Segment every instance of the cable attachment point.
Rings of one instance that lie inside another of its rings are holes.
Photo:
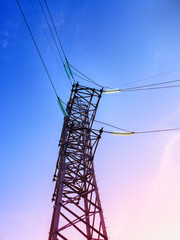
[[[68,115],[64,107],[63,106],[61,99],[57,96],[57,100],[61,110],[64,116],[67,116]]]
[[[70,65],[67,59],[68,58],[65,59],[67,67],[72,78],[74,79],[73,73],[71,69]]]
[[[135,132],[120,132],[114,131],[113,130],[112,135],[123,136],[129,136],[135,134]]]
[[[108,90],[103,90],[103,93],[108,94],[118,93],[123,90],[119,89],[106,89]]]

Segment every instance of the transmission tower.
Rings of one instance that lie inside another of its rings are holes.
[[[102,129],[98,131],[92,128],[93,123],[101,96],[103,89],[99,90],[82,86],[81,87],[78,83],[73,85],[69,101],[66,107],[63,127],[59,144],[60,148],[53,180],[55,183],[55,187],[52,199],[54,201],[54,205],[52,218],[49,236],[49,240],[57,240],[62,239],[67,240],[80,239],[97,240],[108,239],[99,195],[95,176],[93,160],[97,147],[99,141],[101,137]]]

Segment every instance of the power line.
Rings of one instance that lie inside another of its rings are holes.
[[[44,0],[46,7],[50,17],[51,21],[53,25],[54,29],[55,32],[60,45],[62,51],[66,62],[67,68],[66,70],[66,68],[65,64],[63,64],[68,78],[69,80],[70,81],[71,81],[71,77],[72,77],[74,84],[75,82],[75,80],[71,69],[69,63],[65,54],[65,52],[63,48],[62,44],[60,40],[59,34],[58,33],[54,22],[48,6],[46,0]],[[69,71],[70,72],[68,73],[68,72],[67,70],[68,69]],[[69,75],[69,73],[71,74]],[[72,85],[72,82],[71,83]]]
[[[170,129],[164,129],[152,130],[144,131],[134,132],[137,134],[142,134],[151,133],[164,132],[175,131],[179,131],[180,129],[180,128],[172,128]]]
[[[40,18],[32,1],[33,0],[30,0],[31,4],[36,15],[41,26],[43,30],[43,32],[50,46],[52,52],[61,70],[63,75],[64,79],[67,80],[65,76],[64,75],[64,71],[62,70],[62,66],[61,66],[57,57],[50,41],[46,33],[45,28],[44,28]],[[70,83],[71,85],[71,82]]]
[[[180,80],[174,80],[170,81],[160,82],[158,83],[145,85],[133,87],[131,88],[119,89],[121,88],[109,90],[108,89],[103,91],[105,93],[109,93],[126,92],[138,91],[153,90],[158,89],[175,88],[180,87],[180,85],[176,85],[164,86],[160,86],[158,85],[162,85],[178,82],[180,82]],[[159,87],[154,87],[157,86]]]
[[[94,120],[95,122],[100,123],[104,125],[106,125],[119,130],[124,131],[122,132],[109,131],[103,130],[104,133],[107,133],[117,135],[126,135],[141,134],[155,133],[162,132],[178,131],[180,130],[180,128],[175,128],[159,129],[154,130],[138,131],[131,131],[121,128],[117,127],[117,126],[106,123],[101,121],[95,120]]]
[[[55,38],[50,25],[45,12],[42,5],[41,1],[39,0],[39,3],[43,12],[45,18],[49,28],[51,34],[53,39],[58,52],[61,59],[62,63],[64,67],[68,78],[72,86],[72,82],[67,71],[65,64],[63,60],[63,58],[61,54]]]
[[[180,80],[175,80],[173,81],[161,82],[159,83],[146,85],[132,88],[122,89],[120,90],[123,92],[139,91],[150,90],[158,89],[173,88],[180,87],[180,85],[171,86],[157,87],[150,87],[148,86],[153,86],[163,84],[171,83],[180,81]],[[58,96],[57,92],[55,88],[51,78],[44,61],[37,45],[30,28],[28,24],[26,19],[19,2],[20,1],[16,0],[23,17],[30,34],[36,48],[42,62],[49,79],[56,96]],[[57,48],[60,56],[63,63],[64,64],[63,60],[58,47],[55,39],[48,21],[42,5],[40,0],[39,1],[40,5],[46,20],[52,35]],[[88,81],[97,85],[98,86],[106,88],[108,88],[108,87],[100,85],[90,78],[78,70],[72,65],[70,64],[72,68],[82,75],[86,78],[86,81]],[[78,77],[82,78],[82,77],[76,74]],[[161,75],[163,75],[162,73]],[[122,128],[121,130],[123,130]],[[71,83],[72,85],[72,82]]]
[[[152,86],[156,86],[171,83],[180,82],[180,80],[175,80],[171,81],[161,82],[158,83],[145,85],[134,87],[122,89],[120,89],[120,92],[126,92],[135,91],[152,90],[158,89],[173,88],[180,87],[179,85],[171,86],[161,87],[157,87],[149,88]],[[92,79],[87,76],[76,68],[71,64],[70,65],[71,67],[80,74],[83,76],[81,76],[75,73],[73,74],[80,78],[86,81],[96,85],[100,87],[112,89],[111,87],[104,86],[99,84]],[[176,71],[171,71],[166,73],[160,74],[145,78],[143,79],[149,79],[158,76],[162,76],[166,74],[168,74],[172,72],[180,71],[180,70],[174,70]],[[134,81],[134,83],[137,82],[139,81]]]
[[[168,81],[162,82],[151,84],[139,86],[135,87],[122,89],[124,91],[125,90],[129,90],[142,88],[146,88],[147,87],[160,85],[167,84],[171,83],[180,82],[180,80],[171,80],[173,81]]]
[[[180,85],[176,85],[174,86],[168,86],[160,87],[146,88],[133,89],[127,90],[123,90],[122,88],[121,92],[127,92],[142,91],[151,90],[162,89],[175,88],[179,88],[180,86]]]
[[[53,83],[49,73],[46,66],[41,54],[34,38],[30,28],[28,24],[22,9],[18,0],[16,0],[17,3],[23,17],[25,22],[30,34],[35,46],[41,60],[43,64],[45,70],[50,81],[52,87],[55,93],[57,98],[58,98],[58,95]]]
[[[43,14],[46,20],[46,22],[48,26],[53,39],[55,44],[60,57],[63,64],[64,64],[64,62],[61,54],[58,46],[55,38],[50,25],[45,12],[42,5],[41,1],[39,0],[39,3],[41,7]]]
[[[128,83],[122,85],[122,86],[126,86],[131,84],[143,81],[150,79],[155,78],[162,76],[169,75],[167,74],[178,72],[180,71],[180,69],[175,69],[177,70],[174,70],[162,73],[154,75],[147,77],[134,81],[132,81]]]
[[[88,80],[88,79],[81,76],[73,72],[73,74],[79,78],[92,84],[92,81]]]
[[[116,126],[103,122],[102,121],[94,120],[94,122],[100,123],[104,125],[109,126],[116,129],[127,132],[132,132],[125,129],[121,128],[120,128]]]
[[[104,88],[106,88],[113,89],[110,87],[104,86],[99,84],[87,76],[76,68],[70,63],[70,66],[76,71],[84,77],[81,77],[78,75],[74,73],[74,75],[75,75],[86,81],[88,81],[86,79],[90,80],[89,81],[97,86]]]
[[[59,36],[56,28],[51,14],[48,6],[46,0],[44,0],[45,4],[47,9],[52,22],[56,35],[58,39],[60,45],[65,59],[67,59],[65,53],[64,49],[63,48],[62,44],[60,40],[60,37]]]
[[[180,128],[172,128],[168,129],[164,129],[150,130],[145,131],[133,132],[135,131],[129,132],[130,131],[126,132],[121,132],[109,131],[103,130],[104,134],[105,133],[116,135],[127,135],[142,134],[148,134],[152,133],[165,132],[180,131]]]
[[[119,89],[121,88],[109,90],[109,89],[103,91],[103,93],[112,93],[127,92],[143,91],[152,90],[162,89],[175,88],[179,88],[180,86],[180,85],[172,85],[168,86],[152,87],[154,86],[166,84],[168,83],[179,82],[180,80],[172,80],[174,81],[163,82],[155,84],[151,84],[147,85],[139,86],[133,88]]]
[[[50,11],[46,0],[44,0],[45,4],[47,9],[53,25],[54,29],[60,45],[64,56],[66,61],[67,61],[67,56],[66,58],[65,52],[62,45],[60,38],[55,25]],[[112,88],[104,86],[103,86],[99,84],[95,81],[90,78],[83,73],[81,72],[77,69],[71,64],[70,65],[71,67],[83,76],[86,78],[84,78],[74,73],[74,75],[75,75],[84,80],[87,81],[87,79],[92,83],[100,87],[108,88],[112,89]],[[135,81],[131,82],[125,85],[128,85],[132,83],[135,83],[141,81],[147,80],[153,78],[162,76],[175,72],[180,71],[180,69],[176,70],[174,70],[167,72],[159,74],[158,74],[148,77]]]
[[[71,76],[70,78],[70,76],[71,75],[73,79],[74,83],[75,81],[73,75],[68,62],[66,56],[65,58],[67,66],[67,68],[66,67],[65,63],[64,62],[63,58],[61,54],[57,43],[53,33],[50,25],[45,12],[42,5],[41,1],[39,0],[40,5],[44,15],[47,23],[48,25],[52,36],[57,49],[62,62],[67,76],[72,86]],[[57,33],[54,23],[52,19],[52,17],[49,10],[46,1],[45,3],[48,10],[48,12],[50,16],[51,20],[53,23],[53,25],[55,29],[56,35]],[[64,55],[65,57],[65,55],[62,45],[60,41],[59,37],[58,35],[58,39],[62,50]],[[67,69],[68,68],[69,71],[70,72],[68,73]],[[70,74],[69,76],[69,73],[70,73]]]

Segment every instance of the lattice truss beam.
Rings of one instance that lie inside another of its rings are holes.
[[[66,110],[68,114],[64,119],[64,123],[60,141],[60,148],[53,181],[54,180],[56,182],[52,200],[54,204],[53,214],[49,236],[49,240],[70,239],[70,240],[75,239],[81,240],[82,239],[108,239],[104,219],[100,200],[95,176],[93,160],[94,156],[102,131],[93,130],[92,127],[101,95],[103,90],[98,90],[81,86],[75,84],[72,89],[70,98]]]

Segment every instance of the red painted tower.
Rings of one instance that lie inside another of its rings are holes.
[[[59,145],[60,149],[53,180],[55,181],[55,189],[53,195],[52,201],[54,201],[54,205],[52,218],[49,236],[49,240],[56,240],[63,239],[67,240],[79,239],[77,240],[86,239],[90,240],[91,239],[96,240],[108,239],[99,195],[96,181],[93,162],[95,153],[99,140],[101,137],[102,130],[97,130],[92,128],[93,123],[101,96],[102,90],[95,89],[81,86],[78,84],[73,85],[70,98],[66,108],[63,127]]]

